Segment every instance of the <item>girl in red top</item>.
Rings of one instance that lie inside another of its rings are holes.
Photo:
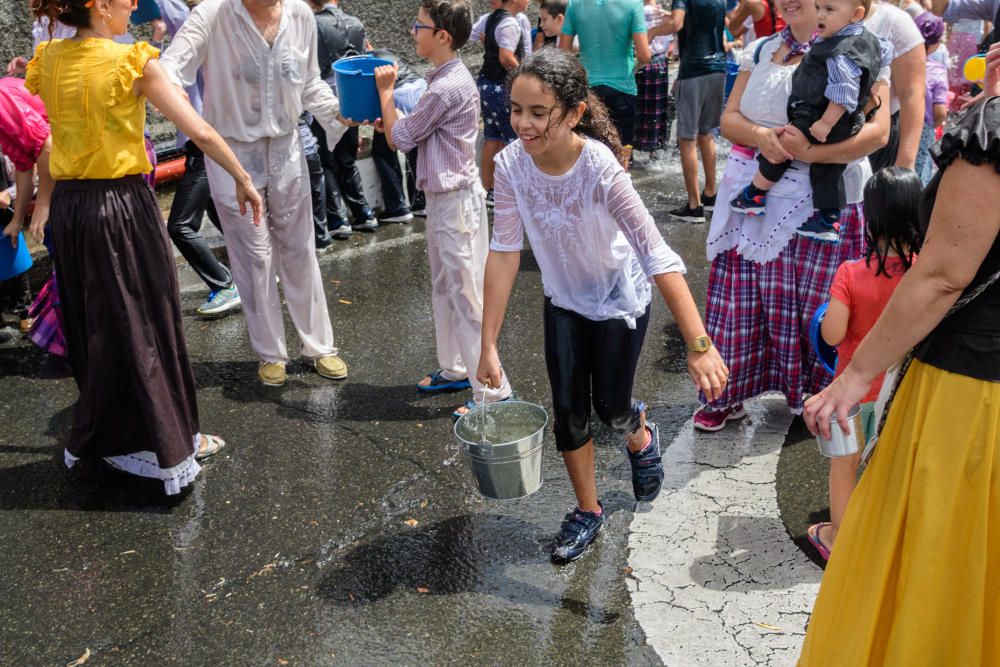
[[[831,297],[821,330],[824,342],[839,346],[835,378],[847,367],[860,343],[875,324],[904,273],[913,263],[922,241],[918,225],[918,205],[922,184],[914,171],[898,167],[890,167],[877,172],[867,183],[864,190],[864,207],[866,226],[866,256],[862,259],[845,262],[837,270],[831,288]],[[861,453],[830,459],[829,493],[831,521],[812,525],[807,532],[808,539],[824,559],[828,558],[855,485]],[[881,374],[872,384],[861,405],[865,442],[873,437],[876,425],[875,405],[883,380]]]

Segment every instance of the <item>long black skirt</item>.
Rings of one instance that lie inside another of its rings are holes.
[[[50,231],[55,248],[55,263],[70,363],[80,393],[66,450],[76,458],[110,457],[152,451],[161,469],[172,468],[188,460],[194,452],[193,436],[199,432],[194,378],[186,350],[175,265],[166,230],[152,190],[139,175],[117,179],[58,181],[53,194]]]

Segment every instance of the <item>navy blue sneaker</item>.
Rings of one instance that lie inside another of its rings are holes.
[[[577,509],[567,514],[561,525],[559,533],[556,537],[552,553],[552,560],[558,562],[571,562],[581,557],[597,536],[604,522],[603,505],[601,505],[602,515]]]
[[[641,451],[636,453],[626,448],[631,466],[633,492],[637,501],[652,501],[659,495],[664,477],[664,469],[662,464],[659,443],[658,428],[654,423],[647,421],[646,428],[651,432],[651,440],[650,445]]]
[[[829,222],[818,209],[803,225],[799,227],[796,233],[800,236],[813,239],[822,242],[835,244],[839,243],[839,238],[840,226],[838,222]]]
[[[766,210],[766,194],[759,194],[752,197],[748,191],[750,186],[746,186],[730,203],[730,208],[737,213],[741,213],[752,216],[761,216],[765,214]]]
[[[336,220],[328,223],[328,229],[333,239],[341,240],[345,240],[350,238],[352,231],[351,225],[341,220]]]

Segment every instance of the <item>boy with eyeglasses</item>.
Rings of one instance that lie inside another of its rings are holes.
[[[428,87],[409,116],[401,117],[394,105],[393,89],[397,74],[396,65],[376,67],[375,74],[383,115],[375,128],[384,132],[391,148],[407,151],[417,147],[417,188],[425,192],[427,208],[426,235],[432,282],[432,298],[439,369],[428,374],[416,386],[423,392],[453,391],[472,387],[478,399],[484,390],[473,375],[479,363],[483,305],[483,282],[489,239],[485,201],[476,163],[476,142],[480,117],[479,96],[475,81],[456,53],[469,39],[472,23],[469,0],[423,0],[412,31],[417,55],[430,61],[433,67],[426,75]],[[486,401],[506,400],[513,393],[505,375],[499,387],[485,388]],[[471,409],[469,402],[452,413],[455,418]]]

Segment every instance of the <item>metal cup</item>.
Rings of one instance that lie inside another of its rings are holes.
[[[849,429],[849,433],[845,434],[836,418],[836,415],[831,416],[831,436],[828,440],[821,435],[816,436],[820,451],[822,455],[831,458],[847,456],[857,454],[863,451],[865,445],[864,438],[864,431],[860,405],[856,405],[849,410],[847,417]]]

